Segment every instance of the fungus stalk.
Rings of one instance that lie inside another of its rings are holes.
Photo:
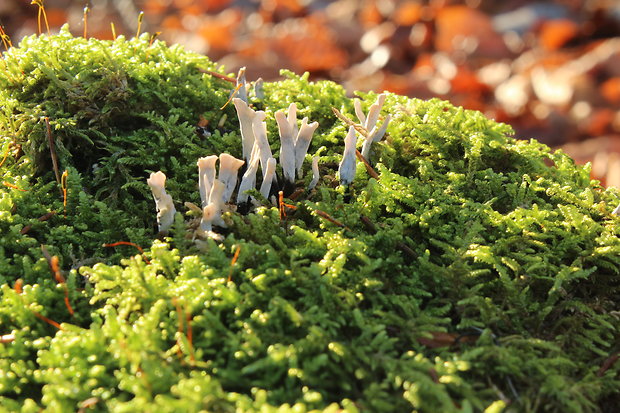
[[[224,153],[219,156],[220,163],[219,170],[219,179],[224,186],[224,188],[221,199],[223,203],[227,203],[229,201],[236,186],[238,171],[245,162],[236,158],[230,154]],[[211,200],[213,200],[211,195]]]
[[[339,165],[338,171],[340,183],[342,185],[349,185],[354,180],[356,168],[356,142],[355,127],[350,125],[348,133],[344,140],[345,147],[342,159]]]
[[[199,228],[207,233],[212,232],[213,225],[215,225],[226,228],[226,225],[222,218],[223,204],[222,199],[225,188],[225,184],[218,179],[215,179],[211,191],[209,204],[203,208],[203,213]]]
[[[255,150],[253,151],[250,163],[242,178],[238,191],[237,199],[236,203],[240,204],[244,203],[248,201],[249,195],[245,192],[254,188],[256,184],[256,176],[260,160],[259,152],[257,146],[255,146]]]
[[[280,163],[282,167],[284,178],[290,183],[294,183],[296,174],[301,177],[303,161],[307,152],[314,132],[318,126],[318,122],[308,123],[308,118],[303,118],[301,128],[297,126],[296,114],[297,108],[293,102],[288,109],[288,116],[281,111],[275,112],[275,117],[278,124],[281,142],[280,157]]]
[[[312,169],[313,177],[310,183],[309,182],[308,190],[312,190],[318,183],[320,177],[319,174],[319,170],[318,165],[319,157],[315,155],[312,159]]]
[[[290,121],[292,119],[287,119],[283,111],[277,111],[274,115],[278,126],[281,143],[280,152],[280,164],[282,168],[284,179],[292,184],[295,182],[295,141],[297,137],[294,135],[294,131]],[[294,107],[294,103],[289,106],[289,113],[290,111],[290,107]]]
[[[237,97],[247,103],[248,102],[247,89],[247,84],[245,75],[246,67],[240,68],[236,79],[236,83]]]
[[[252,125],[253,130],[255,139],[255,143],[258,147],[260,158],[260,162],[263,178],[266,174],[268,160],[272,158],[272,154],[267,137],[266,122],[263,122],[266,116],[264,111],[258,111],[255,116],[253,120]]]
[[[383,137],[391,120],[391,115],[387,115],[380,127],[376,126],[370,131],[365,139],[363,144],[361,153],[364,158],[368,160],[370,154],[370,150],[372,143],[379,142]]]
[[[297,136],[295,147],[295,166],[298,178],[302,176],[302,168],[304,160],[310,145],[310,143],[314,133],[319,126],[317,122],[313,122],[308,125],[308,118],[303,118],[301,127]]]
[[[384,136],[391,119],[390,114],[386,117],[382,125],[378,127],[377,123],[379,119],[379,115],[386,98],[386,94],[379,94],[374,104],[369,108],[368,115],[364,115],[359,98],[354,100],[354,106],[356,115],[362,125],[368,133],[364,141],[361,153],[365,160],[369,158],[372,143],[380,141]]]
[[[197,164],[199,171],[199,188],[201,200],[201,207],[204,208],[209,202],[209,197],[213,182],[216,176],[216,169],[215,165],[218,158],[216,155],[210,155],[210,156],[199,158]]]
[[[256,115],[255,111],[249,107],[245,101],[239,98],[233,98],[233,103],[235,107],[240,124],[240,128],[242,139],[242,143],[243,159],[249,162],[254,145],[255,139],[253,128],[253,121]]]
[[[166,176],[163,172],[159,171],[155,173],[151,173],[149,178],[147,179],[147,183],[151,189],[156,205],[157,213],[158,231],[161,233],[166,233],[172,225],[174,221],[174,216],[176,212],[171,196],[165,192],[165,188]]]
[[[269,194],[271,190],[272,182],[274,181],[275,177],[276,163],[275,159],[272,157],[268,159],[266,168],[264,172],[263,180],[259,191],[264,198],[269,199]]]

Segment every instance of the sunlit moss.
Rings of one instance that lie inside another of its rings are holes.
[[[233,86],[208,72],[219,70],[208,59],[158,41],[149,46],[150,35],[112,41],[75,38],[66,29],[56,36],[32,36],[4,54],[0,75],[0,156],[3,181],[0,193],[0,335],[15,334],[0,345],[0,408],[11,410],[74,411],[91,406],[95,411],[424,411],[600,411],[619,393],[618,364],[604,363],[618,350],[620,249],[618,217],[611,213],[620,200],[618,192],[590,181],[588,169],[539,143],[512,140],[510,127],[440,100],[425,101],[388,94],[382,114],[393,116],[384,141],[374,145],[370,160],[379,176],[372,178],[360,162],[350,186],[339,186],[336,175],[348,126],[332,112],[332,107],[354,120],[353,105],[340,85],[285,73],[285,80],[265,83],[265,99],[250,96],[250,103],[266,112],[270,139],[277,129],[273,114],[295,101],[301,115],[320,122],[307,156],[318,156],[321,176],[316,189],[291,202],[286,215],[266,203],[248,214],[228,213],[224,242],[192,239],[190,214],[178,213],[168,238],[156,240],[156,215],[146,181],[151,171],[163,170],[178,211],[185,213],[184,200],[199,204],[197,158],[226,151],[241,157],[241,137],[232,105],[222,109]],[[56,282],[41,247],[59,260],[67,285]],[[67,170],[66,199],[56,179],[50,149],[51,136],[60,172]],[[208,122],[205,135],[194,130],[201,116]],[[364,110],[376,99],[376,94],[362,94]],[[129,241],[146,248],[143,253],[116,241]],[[60,331],[44,318],[63,324]]]

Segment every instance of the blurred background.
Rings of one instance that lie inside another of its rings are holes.
[[[246,65],[248,79],[277,80],[280,67],[300,73],[309,71],[312,79],[330,79],[342,83],[351,94],[355,90],[389,91],[423,99],[437,96],[469,109],[481,110],[489,117],[513,125],[517,138],[535,138],[553,147],[560,147],[581,163],[593,162],[592,175],[607,185],[620,187],[620,0],[495,1],[489,0],[79,0],[34,0],[43,2],[52,33],[67,22],[75,35],[84,35],[84,7],[88,6],[88,36],[111,40],[113,23],[116,34],[136,35],[140,11],[144,13],[140,31],[160,32],[159,39],[182,45],[222,63],[230,73]],[[0,0],[0,24],[16,46],[23,36],[38,33],[37,18],[39,7],[28,0]]]

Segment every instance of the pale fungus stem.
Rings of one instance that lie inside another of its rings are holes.
[[[315,155],[312,159],[312,169],[313,177],[308,187],[308,190],[312,190],[318,183],[320,178],[319,173],[319,166],[318,168],[319,157]]]
[[[224,185],[224,189],[221,200],[224,204],[229,201],[236,186],[238,171],[245,162],[236,158],[230,154],[224,153],[219,156],[219,179]]]
[[[247,103],[248,102],[247,91],[247,85],[245,73],[246,71],[246,67],[239,68],[239,71],[236,80],[237,89],[236,94],[237,97]]]
[[[216,176],[216,169],[215,165],[218,158],[216,155],[210,155],[210,156],[199,158],[197,164],[199,171],[199,188],[201,200],[201,207],[204,208],[209,202],[209,197],[213,182]]]
[[[253,120],[252,125],[253,130],[255,139],[255,144],[258,145],[260,156],[260,163],[262,172],[264,177],[266,175],[267,165],[268,160],[272,158],[272,154],[267,137],[267,133],[266,124],[264,120],[266,116],[265,112],[261,111],[257,111],[255,116]]]
[[[151,173],[149,178],[147,179],[147,183],[151,189],[154,199],[156,203],[157,213],[158,231],[161,233],[166,233],[172,225],[174,221],[174,216],[176,212],[171,196],[165,192],[165,188],[166,176],[163,172],[159,171],[155,173]]]
[[[255,140],[253,128],[253,121],[256,115],[256,112],[248,106],[246,102],[239,98],[233,98],[233,102],[239,119],[242,139],[242,148],[244,160],[249,161],[251,156]]]
[[[272,183],[275,178],[276,160],[272,157],[267,160],[267,164],[266,168],[264,172],[263,180],[259,191],[264,198],[268,198],[271,190]]]
[[[348,133],[344,139],[345,147],[342,159],[339,165],[338,173],[341,186],[342,185],[348,185],[354,180],[356,167],[356,148],[355,146],[356,142],[355,127],[350,125]]]
[[[237,199],[236,203],[240,204],[244,203],[248,201],[249,196],[246,192],[254,188],[256,184],[256,177],[260,160],[257,146],[255,146],[256,151],[253,151],[252,157],[249,166],[245,172],[242,178],[238,191]]]
[[[295,166],[298,178],[302,176],[302,167],[314,133],[319,126],[317,122],[313,122],[308,125],[308,119],[304,118],[295,143]]]
[[[222,227],[226,227],[226,225],[222,218],[223,204],[222,199],[225,188],[225,184],[218,179],[215,179],[211,191],[209,204],[203,208],[203,214],[200,225],[201,229],[206,232],[212,231],[213,224]]]

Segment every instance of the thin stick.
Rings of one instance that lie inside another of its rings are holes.
[[[229,273],[228,278],[228,282],[231,282],[232,280],[233,268],[239,256],[241,248],[241,245],[238,245],[234,253],[233,257],[231,261]]]
[[[145,54],[145,59],[147,62],[150,56],[151,49],[150,49],[153,44],[155,39],[162,33],[160,31],[151,35],[149,43],[149,45]]]
[[[221,74],[217,72],[212,71],[198,68],[200,69],[198,70],[202,73],[208,74],[219,79],[232,83],[236,83],[236,79],[232,77]]]
[[[14,289],[17,294],[21,294],[23,290],[22,288],[23,286],[23,281],[20,277],[19,279],[17,279],[14,285]]]
[[[38,28],[39,36],[42,32],[41,25],[41,17],[42,15],[47,29],[48,37],[50,34],[50,30],[44,5],[44,0],[32,0],[31,4],[33,5],[37,5],[39,7],[38,12],[38,18],[37,20],[38,24]]]
[[[8,51],[11,46],[12,48],[12,43],[9,36],[7,35],[2,26],[0,26],[0,37],[5,48]]]
[[[27,190],[20,188],[17,186],[6,181],[3,181],[2,184],[13,189],[15,189],[23,192],[27,192]]]
[[[379,179],[379,175],[378,174],[363,155],[356,148],[356,155],[359,160],[362,161],[368,173],[371,177],[375,179]]]
[[[609,357],[605,360],[600,368],[596,373],[597,377],[602,377],[606,371],[610,369],[617,361],[620,357],[620,352],[616,352]]]
[[[57,153],[56,153],[54,141],[52,134],[49,118],[45,117],[46,126],[46,130],[52,161],[53,168],[57,182],[61,185],[61,178],[58,167]],[[62,195],[62,188],[61,193]]]
[[[66,219],[67,215],[67,188],[68,170],[65,170],[62,175],[61,178],[61,187],[63,194],[64,218],[65,217]]]
[[[64,301],[67,308],[71,316],[73,316],[74,312],[69,300],[69,291],[67,286],[66,281],[60,270],[59,264],[59,260],[58,256],[50,256],[50,255],[46,247],[42,244],[41,247],[43,254],[47,260],[52,274],[57,282],[63,285],[65,294]]]
[[[116,33],[115,26],[113,22],[110,22],[112,34],[113,39],[116,40]]]
[[[140,34],[141,30],[141,27],[144,16],[144,12],[142,10],[139,14],[138,19],[138,25],[136,35],[135,37],[138,38]]]
[[[11,143],[10,142],[7,146],[7,147],[3,156],[2,162],[1,160],[0,162],[0,167],[2,166],[8,157],[10,148],[11,147]]]
[[[33,311],[33,314],[38,318],[44,321],[60,330],[63,330],[62,326],[58,323],[42,315],[37,312]]]
[[[140,246],[134,243],[126,241],[118,241],[118,242],[106,244],[103,244],[103,247],[113,247],[117,246],[122,245],[132,246],[139,250],[139,251],[142,255],[144,259],[146,264],[150,264],[150,262],[146,256],[145,257],[144,251]]]
[[[331,109],[336,116],[346,124],[349,126],[352,126],[365,137],[367,137],[369,133],[363,126],[354,122],[350,119],[344,115],[337,109],[333,107]]]
[[[43,222],[48,220],[57,213],[55,211],[51,211],[36,219],[39,220],[37,221]],[[31,224],[24,226],[20,232],[21,236],[26,234],[31,230],[32,226]]]
[[[242,83],[239,83],[231,93],[228,100],[227,101],[220,109],[221,110],[223,110],[231,101],[239,90],[243,85]]]
[[[341,222],[337,220],[331,216],[327,213],[321,210],[314,210],[315,213],[321,217],[332,223],[337,226],[349,230],[349,228]]]
[[[87,5],[83,10],[83,18],[84,26],[83,37],[86,38],[87,38],[88,34],[88,15],[90,11],[89,7]]]

